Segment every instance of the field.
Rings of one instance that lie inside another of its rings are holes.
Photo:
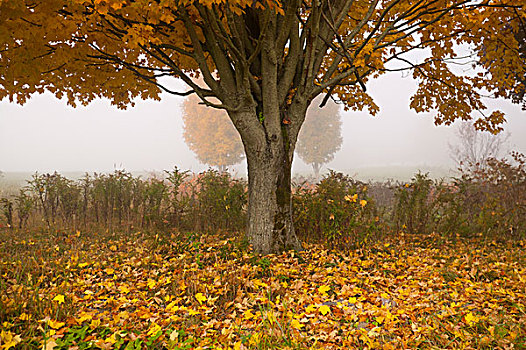
[[[304,179],[294,183],[292,197],[295,229],[305,250],[265,256],[254,254],[244,235],[247,220],[247,182],[213,170],[195,174],[176,169],[149,178],[122,171],[70,179],[59,174],[35,174],[19,194],[0,196],[0,349],[322,349],[526,349],[526,158],[517,156],[515,164],[507,160],[493,161],[489,167],[450,182],[431,179],[427,174],[418,173],[408,182],[361,182],[341,173],[331,172],[315,184]]]
[[[88,232],[13,231],[5,229],[0,234],[0,297],[1,349],[142,349],[195,349],[266,349],[273,348],[306,349],[329,348],[392,349],[420,348],[425,349],[522,349],[526,348],[526,242],[459,238],[447,240],[436,234],[420,235],[399,234],[387,237],[366,249],[342,251],[328,250],[321,245],[307,245],[304,252],[290,252],[262,257],[252,254],[240,236],[143,232],[125,234]]]

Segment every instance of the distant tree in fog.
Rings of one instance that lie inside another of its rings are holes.
[[[487,161],[492,158],[499,158],[508,151],[507,144],[510,135],[509,133],[503,134],[502,132],[496,135],[488,132],[476,130],[472,121],[464,121],[460,123],[456,132],[456,142],[448,144],[451,157],[455,162],[459,170],[464,171],[473,171],[483,169],[487,167]]]
[[[341,127],[341,118],[338,105],[331,100],[322,108],[318,108],[323,98],[320,97],[314,100],[307,112],[304,124],[299,134],[296,149],[298,156],[306,163],[312,166],[316,178],[319,177],[320,170],[323,165],[333,160],[336,152],[340,150],[342,142]]]
[[[226,170],[228,166],[234,165],[242,161],[245,157],[244,149],[239,135],[225,111],[216,109],[199,104],[200,100],[193,95],[185,99],[184,106],[184,113],[183,117],[184,125],[184,138],[186,143],[195,154],[199,161],[205,164],[216,167],[222,172]]]

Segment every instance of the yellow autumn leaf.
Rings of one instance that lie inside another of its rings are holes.
[[[199,311],[198,311],[191,309],[189,310],[188,311],[189,315],[192,316],[200,314]]]
[[[366,200],[360,200],[360,204],[362,207],[362,208],[366,206],[367,202]]]
[[[244,315],[244,319],[247,320],[254,318],[256,316],[250,311],[252,310],[246,310],[243,315]]]
[[[357,57],[356,57],[354,61],[354,65],[357,67],[365,67],[365,58],[361,55]]]
[[[346,201],[351,202],[356,202],[358,196],[359,195],[355,194],[351,196],[350,195],[346,195],[344,198]]]
[[[66,323],[57,321],[51,320],[49,320],[47,323],[48,326],[53,329],[57,330],[63,327],[65,324]]]
[[[167,305],[166,310],[172,312],[178,311],[179,310],[179,306],[177,305],[177,301],[172,301],[171,303]]]
[[[53,298],[53,301],[55,301],[59,303],[59,304],[64,303],[64,295],[58,294],[60,295],[55,296],[55,298]]]
[[[331,289],[330,287],[326,285],[323,285],[318,288],[319,293],[324,294],[330,290]]]
[[[322,315],[325,315],[331,311],[329,306],[327,305],[323,305],[319,307],[319,310]]]
[[[472,314],[472,312],[470,312],[464,316],[464,318],[467,324],[471,326],[472,325],[477,322],[478,322],[479,319],[480,318]]]
[[[19,319],[23,321],[28,320],[32,319],[31,318],[31,315],[25,313],[21,313],[19,317]]]
[[[148,279],[147,284],[148,288],[150,289],[154,289],[156,285],[156,281],[152,279]]]
[[[260,287],[267,288],[268,286],[269,285],[264,282],[263,283],[260,279],[257,279],[253,280],[254,285]]]
[[[163,12],[161,15],[160,19],[161,21],[169,23],[173,21],[175,18],[171,13],[167,12]]]
[[[314,305],[311,305],[307,306],[307,307],[305,311],[307,314],[311,314],[312,313],[316,310],[316,306]]]
[[[207,300],[207,296],[206,298],[202,293],[198,293],[195,295],[196,301],[197,299],[200,304],[201,304],[205,301]]]
[[[79,325],[83,323],[85,321],[90,320],[92,319],[92,315],[88,313],[84,312],[82,312],[75,320]]]
[[[304,325],[300,323],[297,319],[293,319],[291,322],[291,327],[292,327],[299,330],[300,329],[304,326]]]
[[[147,336],[155,336],[162,328],[157,323],[153,323],[150,327],[147,333]]]
[[[118,10],[122,8],[123,7],[123,3],[121,2],[114,2],[114,3],[110,5],[114,10]]]
[[[101,323],[100,319],[95,319],[97,320],[92,320],[90,324],[90,328],[94,329],[99,327]]]
[[[5,350],[16,347],[17,344],[21,342],[21,338],[20,335],[15,335],[11,332],[2,330],[0,333],[0,348]]]
[[[108,337],[105,339],[104,340],[105,343],[109,343],[114,344],[118,341],[116,338],[116,334],[118,333],[114,333],[112,334]]]

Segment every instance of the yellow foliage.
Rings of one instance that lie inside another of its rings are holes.
[[[55,301],[59,303],[59,304],[64,303],[64,295],[58,294],[60,295],[55,296],[53,299],[53,301]]]

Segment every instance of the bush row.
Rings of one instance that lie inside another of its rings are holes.
[[[171,171],[165,171],[164,176],[144,179],[120,170],[110,174],[88,174],[75,182],[57,173],[49,174],[34,174],[25,187],[20,190],[18,195],[10,198],[2,198],[0,204],[6,224],[11,227],[17,226],[18,228],[43,226],[56,229],[104,228],[108,231],[175,227],[181,230],[194,230],[198,231],[217,230],[239,231],[245,227],[246,185],[244,181],[232,178],[228,173],[219,173],[213,170],[193,175],[175,168]]]
[[[293,205],[296,232],[304,242],[325,242],[330,247],[359,247],[387,232],[428,233],[435,232],[451,236],[484,235],[493,238],[524,237],[526,228],[526,172],[524,155],[513,152],[512,159],[490,160],[485,167],[472,167],[450,182],[430,179],[427,174],[417,173],[409,183],[365,183],[357,181],[343,174],[332,171],[316,184],[303,180],[293,186]],[[191,174],[175,168],[160,176],[143,179],[121,170],[110,174],[87,174],[76,182],[57,174],[35,174],[18,195],[0,200],[4,224],[11,227],[26,228],[43,227],[57,229],[92,229],[121,230],[176,229],[180,231],[209,232],[219,230],[233,232],[243,231],[246,227],[247,185],[244,180],[233,178],[230,174],[209,170],[199,174]]]
[[[475,235],[481,235],[493,238],[510,238],[515,237],[522,238],[526,236],[526,160],[524,154],[513,152],[510,159],[491,159],[482,167],[471,167],[449,183],[442,181],[434,181],[425,174],[416,174],[410,183],[397,187],[395,195],[396,199],[392,220],[396,229],[413,233],[424,233],[437,232],[442,234],[470,236]]]

